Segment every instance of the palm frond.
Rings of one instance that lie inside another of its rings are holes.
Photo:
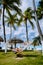
[[[17,13],[13,15],[14,18],[17,17]]]
[[[43,17],[42,9],[40,8],[41,7],[37,8],[36,14],[37,13],[38,20],[42,19]]]
[[[33,20],[34,19],[36,22],[35,16],[31,16]]]
[[[40,44],[36,43],[38,42],[35,38],[32,44],[32,45],[36,46]]]
[[[2,4],[2,0],[0,0],[0,6]]]
[[[22,11],[21,10],[18,6],[14,5],[10,5],[10,7],[14,10],[20,15],[22,15]]]
[[[37,41],[38,41],[38,44],[41,44],[40,36],[36,36],[38,37],[32,38]]]
[[[25,12],[31,12],[31,8],[27,8]]]
[[[5,23],[9,22],[9,19],[7,19],[6,21],[5,19]]]
[[[9,16],[13,19],[13,18],[7,6],[6,9],[6,10]]]
[[[9,0],[10,4],[15,3],[18,5],[22,4],[21,3],[21,0]]]
[[[17,25],[20,26],[23,20],[23,18],[21,16],[19,20],[18,18],[18,22]]]
[[[43,0],[42,0],[40,1],[39,2],[39,7],[43,8]]]
[[[9,17],[5,15],[3,16],[7,19],[9,19]]]

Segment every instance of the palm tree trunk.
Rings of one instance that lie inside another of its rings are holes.
[[[39,23],[37,16],[36,10],[35,1],[36,0],[33,0],[33,5],[35,13],[35,17],[38,30],[41,41],[42,45],[42,55],[43,53],[43,42],[42,33]]]
[[[16,47],[16,42],[15,44],[15,49]]]
[[[28,43],[28,31],[27,22],[27,18],[26,21],[26,37]]]
[[[10,24],[10,39],[11,41],[12,33],[12,26]],[[11,43],[11,49],[13,49],[13,45]]]
[[[5,31],[5,27],[4,16],[4,4],[3,6],[3,28],[4,36],[4,40],[6,43],[6,38]]]
[[[0,45],[0,49],[2,49],[2,47]],[[1,45],[1,41],[0,44]]]
[[[12,26],[10,24],[10,40],[12,36]]]
[[[5,8],[3,4],[3,27],[4,37],[4,41],[6,44],[6,39],[5,28],[4,16],[4,10]],[[7,50],[6,49],[5,47],[5,54]]]
[[[1,8],[0,10],[0,21],[1,19]]]

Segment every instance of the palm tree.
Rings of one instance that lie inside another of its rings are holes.
[[[5,16],[6,20],[4,21],[7,22],[7,23],[10,28],[10,40],[12,36],[12,27],[13,27],[15,31],[16,29],[15,24],[17,24],[17,19],[18,21],[17,17],[17,13],[15,14],[14,14],[11,16],[15,19],[10,18],[9,16]],[[12,49],[12,44],[11,47]]]
[[[10,28],[10,38],[11,40],[12,32],[12,28],[13,26],[14,30],[16,30],[15,23],[16,25],[18,20],[17,17],[17,13],[16,13],[12,15],[13,19],[10,17],[5,15],[6,20],[5,21]]]
[[[16,3],[18,6],[20,4],[20,0],[16,1],[18,0],[13,0],[15,1],[11,0],[7,1],[8,0],[4,0],[2,1],[3,7],[3,22],[4,34],[5,43],[6,41],[5,31],[5,27],[4,18],[4,13],[5,9],[6,9],[10,17],[13,18],[11,15],[10,11],[8,10],[11,9],[15,10],[19,13],[21,10],[14,4],[12,3]]]
[[[34,38],[33,39],[32,46],[33,44],[35,49],[35,46],[40,45],[41,45],[41,43],[40,36],[38,36]],[[42,34],[42,36],[43,36],[43,35]]]
[[[28,38],[28,31],[27,22],[28,20],[31,25],[33,29],[34,27],[34,25],[31,20],[32,19],[36,17],[32,16],[33,10],[32,12],[31,8],[27,8],[26,10],[20,19],[18,23],[19,26],[21,22],[22,23],[24,21],[26,28],[26,35],[27,43],[29,41]]]
[[[32,44],[34,47],[35,50],[35,46],[39,45],[39,43],[38,42],[35,38]]]
[[[4,22],[4,12],[5,12],[5,8],[10,17],[12,18],[11,13],[10,13],[10,10],[14,10],[19,13],[18,14],[21,14],[21,9],[18,8],[18,6],[16,6],[20,4],[20,0],[2,0],[2,5],[3,5],[3,31],[4,31],[4,40],[6,44],[6,35],[5,35],[5,22]],[[5,53],[6,53],[6,50]],[[15,3],[17,3],[15,4]],[[16,4],[18,4],[16,5]]]
[[[34,10],[35,14],[34,12],[35,15],[36,23],[38,30],[41,41],[41,43],[43,43],[42,31],[41,30],[38,19],[36,11],[35,0],[33,0],[33,4]],[[43,51],[42,50],[42,52],[43,52]],[[43,46],[43,45],[42,45],[42,46]]]

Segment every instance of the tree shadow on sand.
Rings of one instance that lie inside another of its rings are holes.
[[[38,55],[23,55],[23,57],[38,57]]]

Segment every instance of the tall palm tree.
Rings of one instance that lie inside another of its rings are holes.
[[[35,0],[33,0],[33,7],[34,7],[34,11],[35,13],[34,14],[35,14],[36,24],[38,29],[39,35],[40,36],[41,42],[43,44],[43,37],[42,37],[42,31],[41,31],[41,28],[40,28],[39,21],[38,21],[37,13],[36,12]],[[43,46],[43,45],[42,46]],[[43,51],[42,52],[43,52]]]
[[[33,11],[30,9],[32,8],[27,8],[26,10],[20,19],[18,23],[19,26],[21,22],[22,23],[24,21],[26,28],[26,35],[27,43],[29,41],[28,36],[28,31],[27,22],[28,20],[31,25],[33,29],[34,28],[34,24],[32,23],[31,19],[36,18],[32,15]]]
[[[22,11],[14,4],[12,3],[16,3],[18,6],[20,4],[20,0],[16,1],[18,0],[12,0],[6,1],[8,0],[4,0],[2,1],[3,7],[3,22],[4,34],[5,43],[6,41],[5,31],[5,27],[4,18],[4,14],[5,8],[12,19],[11,14],[9,10],[9,9],[13,10],[12,9],[18,12],[18,13]]]
[[[4,16],[5,8],[7,12],[12,19],[12,17],[10,11],[10,10],[14,10],[20,14],[21,14],[21,9],[18,8],[18,6],[16,6],[20,4],[20,0],[2,0],[3,10],[3,26],[4,36],[5,44],[6,42],[6,38],[5,31],[5,27]],[[6,54],[6,51],[5,52]],[[17,4],[17,5],[16,5],[16,4]]]

